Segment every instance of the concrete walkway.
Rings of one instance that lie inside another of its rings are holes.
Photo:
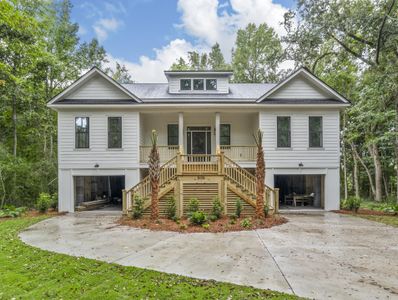
[[[358,218],[330,213],[315,215],[288,215],[289,223],[269,229],[220,234],[205,233],[185,234],[166,232],[154,232],[120,226],[116,226],[114,222],[119,216],[116,212],[102,212],[77,213],[49,219],[34,225],[20,234],[21,239],[28,244],[44,249],[76,256],[82,256],[123,265],[140,267],[199,278],[223,281],[292,293],[302,296],[319,299],[398,299],[398,229]]]

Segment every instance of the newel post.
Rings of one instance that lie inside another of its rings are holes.
[[[126,195],[127,193],[125,189],[123,189],[122,192],[122,209],[123,215],[127,215],[127,204],[126,200],[127,202]]]
[[[276,214],[279,210],[279,188],[274,188],[275,192],[274,194],[275,200],[274,198],[275,203],[274,204],[275,208],[275,212]]]
[[[225,161],[224,152],[222,152],[220,151],[218,155],[219,159],[219,173],[220,175],[224,175],[225,173]]]
[[[180,151],[178,151],[176,157],[176,169],[177,175],[182,175],[182,156]]]

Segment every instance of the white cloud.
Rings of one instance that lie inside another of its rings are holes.
[[[108,36],[109,32],[114,32],[124,23],[121,21],[116,20],[118,19],[112,18],[102,18],[97,21],[93,26],[93,28],[97,37],[100,42],[104,41]]]
[[[124,64],[131,74],[132,78],[135,82],[167,82],[163,72],[163,71],[169,69],[172,64],[180,57],[185,57],[188,51],[195,50],[192,44],[183,39],[176,39],[160,49],[154,49],[156,55],[154,59],[152,59],[147,56],[141,56],[138,63],[134,63],[122,58],[115,58],[108,54],[108,58],[109,62],[106,67],[114,68],[116,63]]]

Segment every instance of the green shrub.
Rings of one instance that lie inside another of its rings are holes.
[[[58,208],[58,193],[54,193],[51,198],[51,202],[50,207],[55,210]]]
[[[197,198],[191,198],[188,204],[187,213],[189,217],[192,213],[199,211],[199,202]]]
[[[202,224],[202,228],[207,229],[205,230],[209,230],[210,226],[210,224],[206,223],[204,224]]]
[[[353,212],[357,212],[361,205],[362,200],[360,198],[356,197],[348,197],[347,199],[342,202],[342,208],[345,209],[352,210]]]
[[[250,219],[248,218],[246,218],[242,220],[240,224],[240,226],[247,229],[252,228],[252,223]]]
[[[18,217],[22,215],[27,211],[26,207],[20,207],[16,208],[13,206],[7,206],[0,210],[0,218],[9,217],[14,217],[12,218]]]
[[[39,197],[36,202],[36,209],[42,213],[45,213],[51,206],[52,200],[51,196],[47,193],[41,193],[40,192]]]
[[[263,212],[264,210],[264,215],[266,218],[269,214],[269,206],[268,205],[264,205]]]
[[[185,224],[180,224],[180,228],[181,230],[185,230],[189,227]]]
[[[235,206],[235,215],[239,218],[241,215],[241,213],[243,209],[243,205],[242,200],[238,198],[236,201]]]
[[[144,203],[144,199],[140,196],[137,194],[134,195],[134,200],[132,216],[134,219],[138,219],[139,218],[143,215],[144,209],[143,207]]]
[[[220,219],[222,215],[223,211],[223,207],[221,202],[218,197],[215,197],[213,201],[212,212],[212,216],[217,217],[215,218]]]
[[[176,205],[176,201],[175,197],[170,197],[167,202],[166,210],[166,214],[167,218],[172,220],[176,220],[176,213],[177,209]]]
[[[209,218],[210,221],[213,222],[214,222],[219,219],[218,217],[214,215],[210,215]]]
[[[191,223],[196,225],[200,225],[204,224],[207,220],[207,218],[206,214],[202,211],[196,211],[192,213],[189,219]]]

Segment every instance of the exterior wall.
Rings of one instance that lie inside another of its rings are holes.
[[[132,98],[123,92],[118,88],[108,81],[99,75],[97,75],[91,79],[83,85],[77,90],[69,95],[66,96],[66,98],[71,99],[127,99]]]
[[[327,99],[332,97],[317,87],[302,75],[301,74],[287,83],[281,88],[270,95],[269,98],[290,99]]]
[[[169,77],[169,92],[172,93],[180,93],[180,79],[198,78],[201,79],[217,79],[217,91],[208,91],[208,93],[214,94],[215,93],[228,93],[229,91],[228,83],[229,81],[229,77],[225,76],[216,76],[210,75],[206,76],[200,75],[174,75]],[[184,89],[183,93],[202,93],[200,94],[206,93],[206,91],[185,91]]]
[[[81,111],[64,111],[58,113],[58,158],[59,174],[58,178],[59,184],[59,211],[74,212],[75,202],[73,176],[115,176],[120,175],[125,176],[125,183],[126,187],[131,187],[139,182],[139,168],[138,170],[140,129],[139,112],[134,112],[116,111],[108,112],[91,110]],[[122,149],[107,149],[107,116],[122,116]],[[75,117],[86,116],[90,117],[90,149],[75,149]],[[97,168],[93,167],[96,163],[100,166]]]
[[[274,175],[325,175],[325,210],[332,210],[339,209],[340,201],[340,180],[339,176],[340,154],[339,110],[324,110],[320,111],[310,110],[293,110],[273,110],[260,112],[260,126],[264,133],[264,138],[263,142],[266,164],[266,184],[274,188]],[[323,148],[319,149],[310,149],[308,146],[308,116],[323,116]],[[287,149],[277,149],[276,116],[291,116],[291,148]],[[303,163],[303,167],[299,167],[299,162]]]
[[[63,111],[58,113],[58,158],[59,168],[63,169],[84,168],[93,168],[95,164],[99,164],[100,169],[107,168],[137,168],[139,159],[138,151],[139,151],[139,112],[114,111],[108,112],[96,110],[81,110],[79,111]],[[122,116],[122,149],[107,149],[107,116]],[[75,149],[75,117],[90,117],[90,123],[89,130],[90,132],[90,149]]]

